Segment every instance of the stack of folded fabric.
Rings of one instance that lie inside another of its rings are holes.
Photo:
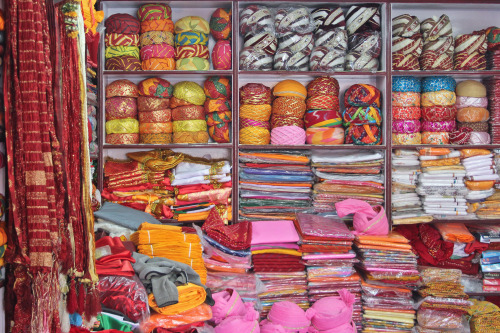
[[[486,87],[478,81],[472,80],[466,80],[459,83],[456,88],[457,102],[457,106],[458,110],[457,115],[457,119],[459,123],[459,128],[465,128],[461,130],[466,132],[469,139],[464,143],[473,144],[489,144],[491,140],[488,129],[488,121],[490,117],[490,114],[487,108],[488,103]]]
[[[486,29],[487,45],[486,59],[487,69],[492,70],[500,70],[500,29],[497,27],[490,27]]]
[[[307,210],[311,203],[311,189],[314,178],[309,165],[309,158],[301,152],[275,152],[270,151],[258,152],[247,152],[239,151],[239,158],[240,165],[239,169],[240,209],[240,216],[250,219],[294,219],[295,212]]]
[[[176,70],[209,70],[210,66],[209,59],[208,38],[210,31],[209,23],[201,17],[197,16],[187,16],[178,20],[175,24],[175,46]]]
[[[392,170],[391,174],[392,180],[392,192],[391,201],[392,215],[391,215],[393,224],[410,224],[426,222],[431,222],[433,218],[430,214],[425,213],[422,208],[422,203],[416,192],[416,186],[418,177],[421,173],[420,169],[419,156],[418,151],[414,150],[402,150],[398,149],[393,151],[392,156]]]
[[[486,58],[485,54],[487,50],[487,43],[486,30],[481,30],[479,31],[475,31],[470,34],[466,34],[458,35],[455,40],[454,59],[454,70],[486,70]]]
[[[415,313],[413,309],[413,303],[411,291],[417,284],[419,279],[419,273],[417,269],[417,257],[411,250],[411,246],[408,239],[396,232],[390,232],[387,236],[365,235],[357,235],[355,242],[355,248],[361,261],[358,267],[364,278],[362,285],[363,295],[363,329],[367,331],[374,331],[378,328],[384,330],[410,332],[414,324]]]
[[[139,58],[139,52],[138,43],[140,28],[140,23],[136,18],[128,14],[116,14],[109,16],[105,23],[106,30],[105,43],[106,48],[105,53],[106,62],[105,63],[105,69],[109,70],[134,71],[141,70],[141,64]]]
[[[468,313],[470,317],[470,326],[471,332],[479,332],[483,331],[486,332],[495,328],[500,327],[500,309],[497,305],[487,301],[480,301],[475,299],[471,299],[472,305],[468,308]]]
[[[106,143],[111,144],[134,144],[139,143],[139,122],[137,118],[138,111],[137,98],[139,96],[138,87],[131,81],[125,79],[112,82],[106,88],[106,100],[105,104],[106,122]]]
[[[412,145],[421,143],[421,125],[420,118],[421,114],[420,103],[421,81],[419,77],[405,76],[393,77],[392,86],[392,113],[393,117],[392,128],[392,143],[398,145]]]
[[[499,178],[491,151],[484,149],[461,149],[462,160],[462,164],[465,168],[466,174],[465,183],[469,191],[466,197],[469,206],[475,207],[476,204],[484,201],[495,193],[494,185]]]
[[[367,84],[355,84],[348,88],[344,95],[344,103],[345,109],[343,113],[343,124],[346,128],[345,135],[345,143],[359,145],[378,145],[382,143],[382,129],[381,125],[383,118],[381,109],[381,92],[374,86]]]
[[[230,143],[230,123],[232,118],[231,111],[231,101],[232,91],[230,78],[217,76],[210,76],[204,83],[204,91],[207,98],[204,104],[204,109],[210,137],[217,143]]]
[[[285,80],[278,83],[273,89],[273,94],[275,98],[272,105],[271,128],[271,144],[276,145],[303,145],[306,140],[306,136],[304,128],[304,116],[306,109],[306,105],[305,101],[307,96],[307,90],[300,82],[293,80]]]
[[[484,80],[487,89],[488,107],[490,114],[490,123],[491,143],[496,144],[500,143],[500,88],[500,80],[496,78],[489,78]]]
[[[453,70],[454,39],[452,33],[452,26],[449,17],[444,14],[439,17],[434,16],[423,21],[422,21],[420,26],[423,37],[423,50],[420,59],[420,66],[422,70]]]
[[[272,99],[271,94],[271,89],[263,84],[257,83],[248,83],[240,88],[239,93],[240,102],[239,117],[239,144],[266,145],[270,143],[270,127],[269,120],[271,116],[272,108],[271,103]]]
[[[251,70],[268,71],[273,69],[273,58],[276,52],[278,43],[275,33],[274,24],[274,15],[270,8],[260,5],[249,5],[240,12],[240,33],[243,37],[244,41],[243,48],[240,54],[239,62],[241,70]]]
[[[306,130],[306,143],[317,145],[331,145],[342,144],[344,141],[344,130],[342,126],[342,118],[340,113],[339,96],[339,82],[334,78],[324,76],[316,78],[308,84],[307,89],[308,98],[306,102],[307,110],[304,117]]]
[[[489,248],[482,253],[481,264],[481,270],[483,274],[483,291],[488,292],[498,292],[500,289],[500,253],[498,243],[500,242],[491,242],[490,240]],[[490,249],[490,247],[498,249],[496,250]],[[499,239],[498,235],[495,240]]]
[[[348,46],[348,36],[345,27],[346,23],[343,11],[340,6],[330,5],[331,6],[314,9],[311,13],[315,25],[314,36],[314,46],[310,58],[310,71],[324,71],[329,72],[340,71],[344,71],[346,54]]]
[[[204,90],[201,86],[194,82],[187,81],[183,81],[175,84],[174,89],[173,96],[170,101],[170,107],[172,108],[173,128],[173,143],[207,143],[209,139],[207,128],[207,123],[204,116],[204,110],[203,106],[206,99]]]
[[[455,130],[456,124],[454,119],[446,120],[437,120],[447,118],[447,114],[453,111],[456,100],[456,96],[455,92],[456,82],[454,78],[446,76],[433,76],[422,79],[422,86],[421,105],[425,110],[427,119],[422,125],[422,144],[432,144],[436,145],[443,144],[449,144],[450,140],[450,132]]]
[[[360,278],[353,267],[358,261],[355,254],[351,249],[354,237],[342,220],[322,217],[317,215],[298,213],[294,223],[301,238],[300,243],[300,249],[302,253],[302,258],[307,268],[308,296],[311,304],[325,297],[338,296],[341,289],[345,289],[354,294],[355,298],[353,318],[357,324],[361,325],[361,291]]]
[[[422,36],[420,33],[420,22],[418,18],[409,14],[402,14],[392,19],[392,70],[420,70],[420,66],[419,59],[422,53],[423,43]]]
[[[153,144],[168,144],[172,142],[172,112],[169,108],[169,100],[173,95],[173,87],[169,81],[159,78],[150,78],[140,82],[138,85],[139,94],[141,97],[141,107],[139,113],[139,123],[140,143]],[[164,105],[163,109],[152,111],[142,111],[145,110],[158,109],[158,105]]]
[[[345,69],[348,71],[377,71],[379,68],[379,57],[382,48],[381,35],[381,25],[380,6],[376,4],[365,5],[354,5],[349,8],[345,17],[346,25],[346,29],[349,37],[348,42],[349,50],[346,57],[346,62]]]
[[[174,25],[172,19],[172,10],[168,4],[145,4],[140,7],[137,13],[140,21],[141,31],[141,35],[140,39],[141,49],[140,53],[141,57],[143,70],[175,70],[175,65],[174,58],[175,52],[173,45],[173,37]]]
[[[341,151],[314,151],[311,158],[314,174],[318,177],[318,181],[314,186],[313,206],[316,212],[328,212],[335,211],[335,203],[346,199],[353,198],[363,200],[373,205],[382,204],[384,201],[384,181],[382,172],[383,160],[383,153],[379,151],[361,152],[354,150],[343,150]]]
[[[231,9],[227,10],[223,8],[217,8],[212,14],[210,19],[209,26],[211,35],[216,41],[216,42],[212,51],[212,62],[214,70],[230,70],[232,67],[231,39],[232,35],[232,13]]]
[[[117,237],[104,236],[95,242],[96,260],[96,271],[99,276],[122,276],[131,277],[135,275],[135,272],[132,266],[135,261],[132,257],[132,251],[125,247],[121,239]]]

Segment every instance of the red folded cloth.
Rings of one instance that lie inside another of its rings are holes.
[[[111,275],[122,276],[133,276],[135,272],[131,264],[136,262],[132,257],[132,252],[125,247],[119,237],[114,237],[106,236],[96,241],[96,251],[99,252],[99,248],[103,248],[104,246],[108,246],[112,254],[103,256],[96,260],[96,272],[101,276]]]
[[[250,248],[252,231],[251,224],[247,220],[233,225],[226,225],[216,206],[210,212],[202,228],[207,235],[219,243],[233,250],[242,250]]]

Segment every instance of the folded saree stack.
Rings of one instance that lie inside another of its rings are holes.
[[[492,224],[471,224],[467,226],[469,230],[481,244],[485,244],[485,249],[481,255],[481,262],[480,262],[482,274],[482,289],[486,292],[496,292],[500,291],[500,226]]]
[[[313,198],[313,205],[316,212],[320,212],[335,211],[334,203],[347,199],[356,199],[363,200],[373,205],[381,204],[384,200],[384,180],[382,172],[384,153],[379,151],[340,150],[338,151],[313,151],[311,159],[314,173],[319,179],[319,182],[314,185]]]
[[[302,152],[290,151],[282,151],[276,152],[270,151],[252,152],[239,152],[240,169],[239,173],[240,203],[240,216],[245,219],[285,219],[292,220],[297,212],[308,210],[311,204],[311,189],[313,182],[313,176],[309,163],[309,157]]]
[[[419,159],[419,153],[415,150],[408,150],[398,149],[393,151],[392,156],[392,196],[391,200],[392,216],[392,220],[393,224],[412,224],[432,221],[432,216],[424,212],[422,208],[422,203],[416,191],[416,186],[418,177],[421,173]]]
[[[417,257],[411,250],[411,246],[408,239],[396,232],[391,232],[386,236],[357,235],[355,242],[355,248],[361,261],[358,267],[364,278],[362,283],[363,295],[363,332],[376,332],[381,330],[385,332],[411,332],[414,322],[415,314],[413,309],[412,290],[417,284],[419,279],[419,273],[417,269]]]

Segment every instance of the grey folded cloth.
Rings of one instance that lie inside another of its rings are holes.
[[[147,213],[124,206],[115,203],[109,202],[105,202],[100,210],[96,211],[94,214],[95,217],[100,219],[115,223],[116,224],[136,231],[141,224],[145,222],[156,224],[161,224],[161,222],[154,218],[154,217]]]

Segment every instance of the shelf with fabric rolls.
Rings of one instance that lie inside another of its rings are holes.
[[[431,70],[412,70],[408,71],[398,70],[392,70],[392,76],[417,76],[421,77],[430,76],[440,76],[449,75],[458,78],[462,77],[470,79],[481,79],[491,77],[495,77],[500,76],[500,70],[491,70],[469,71],[459,71],[453,70],[449,71]]]
[[[193,77],[216,75],[225,76],[229,76],[233,74],[233,70],[218,70],[196,71],[188,71],[172,70],[162,71],[164,70],[156,71],[122,71],[108,70],[104,70],[103,73],[104,76],[119,76],[123,77],[132,76],[130,77],[139,76],[172,76]]]
[[[349,144],[329,145],[315,145],[311,144],[299,145],[244,145],[240,144],[238,147],[239,149],[254,150],[282,149],[299,150],[325,150],[348,149],[350,150],[355,149],[367,150],[380,149],[385,149],[385,145],[366,146]]]
[[[339,72],[315,71],[280,71],[276,70],[270,71],[248,71],[240,70],[238,74],[241,76],[254,76],[252,75],[261,76],[274,76],[272,77],[280,76],[284,76],[288,77],[293,76],[308,76],[313,77],[324,76],[343,77],[347,76],[352,77],[356,77],[360,78],[365,77],[384,77],[388,74],[384,71],[373,71],[375,72],[367,71]]]
[[[187,148],[214,148],[229,149],[233,147],[231,143],[224,144],[214,143],[208,143],[204,144],[125,144],[121,145],[105,144],[103,145],[103,149],[166,149]]]
[[[470,148],[481,149],[500,149],[500,144],[496,144],[476,145],[456,145],[452,144],[440,145],[433,145],[431,144],[427,145],[421,144],[417,144],[419,145],[392,145],[391,148],[394,149],[412,149],[433,148],[431,147],[438,148],[460,149]]]

